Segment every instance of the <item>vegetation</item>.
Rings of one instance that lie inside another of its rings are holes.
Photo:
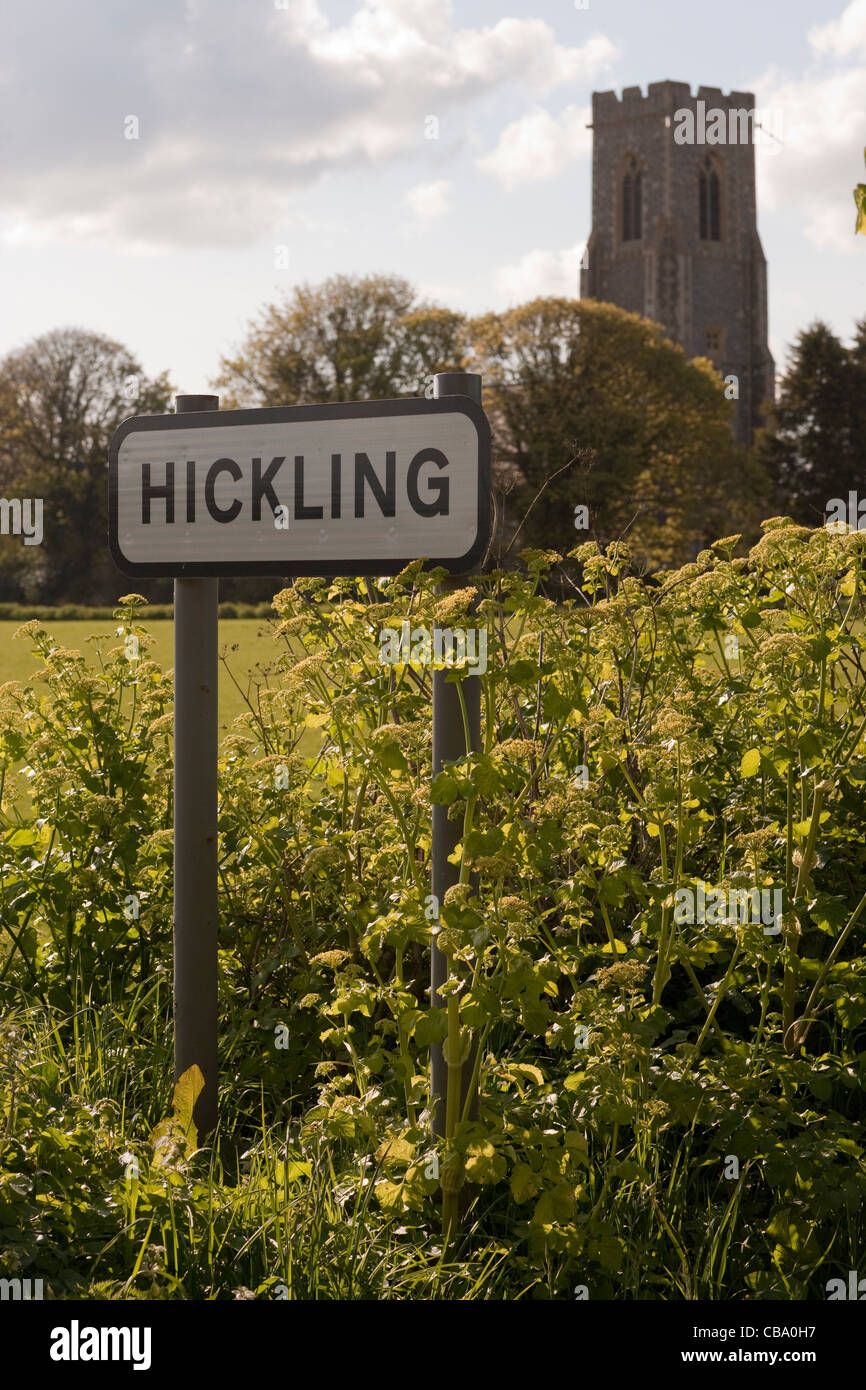
[[[235,350],[224,357],[217,385],[223,406],[271,406],[432,395],[434,373],[453,369],[480,372],[493,436],[494,488],[498,529],[487,565],[509,569],[522,547],[554,545],[567,554],[576,539],[627,540],[638,563],[651,571],[689,561],[717,535],[738,530],[746,547],[758,538],[760,518],[775,509],[806,525],[821,525],[830,498],[847,496],[848,482],[863,473],[864,323],[847,347],[822,323],[800,333],[766,429],[749,451],[732,438],[733,388],[706,358],[688,359],[657,323],[589,299],[542,298],[506,311],[471,317],[419,299],[411,283],[395,275],[335,276],[317,286],[299,285],[283,302],[265,306]],[[78,328],[44,334],[0,362],[0,487],[6,497],[44,499],[44,543],[24,545],[20,536],[3,537],[0,547],[0,605],[109,606],[124,581],[108,554],[105,464],[111,434],[124,417],[170,410],[173,395],[165,373],[150,381],[126,347]],[[221,580],[222,599],[246,605],[269,603],[283,581],[234,575]],[[142,595],[155,604],[170,604],[170,580],[141,580]],[[570,563],[559,584],[580,582],[579,567]]]
[[[847,347],[825,324],[817,322],[798,335],[786,370],[779,383],[778,396],[764,435],[758,440],[757,458],[773,481],[776,505],[803,525],[822,525],[831,499],[840,498],[847,506],[849,489],[863,478],[866,467],[866,318],[857,323],[852,344]]]
[[[271,678],[270,670],[278,654],[271,640],[275,616],[271,606],[269,614],[254,618],[236,618],[221,612],[219,635],[219,727],[225,732],[236,717],[248,708],[247,702],[259,685],[267,685]],[[100,671],[99,647],[116,643],[117,620],[109,614],[108,620],[95,617],[88,624],[82,619],[51,619],[50,630],[55,644],[64,648],[80,649],[92,675]],[[16,681],[29,685],[44,663],[29,641],[15,638],[22,622],[4,621],[0,615],[0,683]],[[154,615],[149,605],[147,612],[152,641],[148,654],[167,672],[174,667],[174,635],[171,611]],[[50,618],[50,610],[38,616],[41,623]],[[38,615],[24,613],[25,621]]]
[[[734,527],[756,539],[768,489],[766,476],[731,435],[733,401],[727,398],[721,377],[706,358],[690,362],[657,324],[613,306],[588,300],[539,299],[503,314],[489,314],[469,325],[473,365],[483,374],[497,457],[509,467],[500,471],[500,556],[519,534],[521,544],[572,545],[579,528],[604,543],[626,536],[636,557],[651,569],[682,562]]]
[[[862,827],[866,718],[863,535],[811,531],[777,517],[742,560],[733,535],[653,583],[633,577],[624,545],[578,547],[582,592],[556,606],[541,591],[559,557],[529,550],[520,568],[443,597],[416,566],[377,589],[312,579],[279,594],[279,679],[258,695],[221,745],[220,776],[222,1102],[215,1144],[195,1149],[189,1076],[172,1101],[171,1052],[171,684],[153,660],[139,598],[121,600],[117,637],[100,640],[98,670],[32,621],[25,633],[45,662],[41,684],[3,686],[0,731],[3,826],[0,1093],[0,1262],[4,1276],[43,1277],[52,1296],[411,1298],[824,1298],[827,1281],[859,1266],[866,1181],[862,1143],[865,1005],[861,918],[866,882]],[[408,617],[414,627],[485,625],[489,666],[481,678],[483,746],[430,781],[430,668],[379,664],[379,633]],[[444,1144],[430,1137],[429,1046],[447,1038],[452,1059],[477,1046],[478,1119],[452,1112]],[[459,880],[436,910],[428,898],[431,800],[460,821]],[[769,919],[738,921],[719,907],[690,922],[677,909],[683,891],[780,892],[782,909]],[[429,950],[433,928],[448,962],[447,1008],[429,1007]],[[447,1241],[442,1230],[443,1192],[458,1215]],[[22,763],[28,810],[9,794]]]
[[[576,507],[587,509],[579,527],[604,542],[627,535],[637,554],[651,567],[682,562],[735,524],[755,539],[769,488],[764,471],[731,436],[732,402],[716,369],[704,358],[691,363],[658,325],[608,304],[557,298],[538,299],[513,310],[472,319],[416,301],[411,285],[398,277],[370,276],[359,280],[337,275],[318,287],[299,286],[285,304],[266,308],[235,355],[224,359],[219,385],[225,404],[263,406],[431,394],[434,372],[467,369],[482,374],[485,407],[492,426],[499,525],[494,563],[502,565],[519,535],[521,545],[555,544],[566,550],[574,543]]]
[[[105,541],[108,527],[107,450],[112,433],[128,415],[168,411],[171,398],[167,375],[149,380],[134,357],[121,344],[77,328],[49,332],[7,356],[0,365],[0,485],[3,495],[45,499],[46,543],[27,547],[18,540],[5,540],[0,551],[0,598],[17,601],[92,603],[116,594],[116,574]]]
[[[53,605],[24,605],[9,603],[0,603],[0,622],[14,621],[20,624],[35,619],[55,622],[112,620],[115,616],[116,608],[73,604]],[[273,605],[269,603],[248,604],[229,602],[219,603],[219,618],[228,620],[272,617]],[[174,620],[174,604],[149,604],[147,612],[148,620]]]
[[[460,314],[418,302],[412,285],[400,276],[376,275],[357,278],[337,274],[316,287],[298,285],[284,304],[267,306],[249,330],[246,342],[234,356],[224,358],[217,384],[228,406],[268,406],[378,399],[425,394],[434,372],[459,368],[462,357],[461,333],[464,321]]]
[[[853,193],[856,209],[855,233],[866,234],[866,184],[859,183],[855,187]],[[866,159],[866,150],[864,150],[864,159]]]

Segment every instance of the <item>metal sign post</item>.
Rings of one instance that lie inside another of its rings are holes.
[[[197,1100],[193,1116],[200,1139],[214,1131],[217,1120],[218,1072],[217,1026],[218,854],[217,827],[218,687],[218,578],[178,578],[174,582],[174,914],[174,967],[173,994],[175,1082],[193,1063],[198,1065],[206,1082]],[[218,395],[176,397],[176,413],[219,411]]]
[[[446,680],[448,670],[433,671],[432,698],[433,777],[438,774],[446,762],[459,759],[467,753],[463,718],[457,686]],[[432,809],[432,893],[440,909],[447,889],[459,880],[459,866],[448,861],[462,835],[462,822],[448,819],[448,807],[435,804]],[[445,1138],[448,1069],[442,1045],[434,1042],[431,1046],[431,1075],[432,1131],[439,1138]],[[473,373],[441,373],[434,376],[435,399],[456,395],[472,398],[480,408],[482,377]],[[460,680],[466,708],[471,750],[480,749],[480,677],[468,676]],[[431,1006],[440,1008],[445,1002],[438,992],[448,975],[447,960],[437,947],[434,933],[431,949]],[[476,1040],[461,1069],[461,1113],[468,1094],[475,1058]],[[466,576],[443,584],[443,593],[466,584]],[[469,1113],[474,1115],[478,1105],[474,1098]]]

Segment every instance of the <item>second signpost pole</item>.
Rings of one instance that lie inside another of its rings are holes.
[[[465,702],[470,743],[468,750],[457,684],[446,679],[449,673],[447,669],[433,671],[432,705],[433,777],[437,775],[446,763],[463,757],[466,752],[480,749],[480,707],[481,683],[479,676],[466,676],[459,682]],[[432,893],[440,910],[447,890],[459,880],[459,865],[448,862],[462,836],[462,821],[449,820],[447,806],[434,805],[432,809]],[[446,1052],[441,1044],[431,1046],[432,1131],[437,1138],[445,1140],[449,1071]],[[476,373],[439,373],[434,376],[434,399],[449,395],[464,395],[481,404],[481,376]],[[447,1001],[438,993],[448,976],[448,962],[436,945],[435,931],[431,949],[431,1005],[440,1008]],[[473,1048],[463,1060],[459,1072],[452,1062],[450,1078],[460,1080],[460,1113],[466,1104],[475,1061]],[[467,586],[472,580],[465,575],[445,581],[443,592]],[[451,1176],[442,1173],[443,1198],[449,1213],[455,1199],[449,1200],[448,1188]],[[470,1114],[474,1115],[477,1100],[474,1096],[470,1104]]]
[[[214,1131],[217,1121],[218,1058],[217,1053],[218,872],[217,816],[218,698],[218,607],[219,579],[215,578],[175,578],[174,586],[174,996],[175,1080],[196,1063],[206,1082],[192,1113],[200,1141]],[[215,395],[180,395],[176,397],[176,413],[219,410],[219,397]]]

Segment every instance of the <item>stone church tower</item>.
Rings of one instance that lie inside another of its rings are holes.
[[[768,347],[766,262],[757,229],[752,94],[701,87],[693,99],[689,84],[669,81],[650,84],[645,98],[638,87],[624,88],[621,101],[613,91],[592,94],[593,161],[592,228],[581,271],[580,296],[606,301],[659,322],[689,357],[707,356],[723,374],[736,376],[739,393],[736,421],[736,436],[746,444],[762,421],[760,404],[774,394],[774,364]]]

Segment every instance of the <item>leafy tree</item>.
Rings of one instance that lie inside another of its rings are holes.
[[[223,404],[264,406],[377,399],[423,394],[433,372],[460,368],[460,314],[417,302],[411,283],[397,276],[373,275],[360,278],[337,274],[317,286],[299,285],[284,304],[267,306],[249,329],[245,343],[234,356],[224,358],[216,385],[223,394]]]
[[[857,212],[855,226],[855,234],[860,233],[866,235],[866,184],[861,183],[855,186],[853,193]],[[864,158],[866,158],[866,150],[864,150]]]
[[[3,538],[0,565],[0,592],[5,599],[36,598],[46,602],[112,602],[119,586],[129,585],[112,564],[107,545],[107,449],[113,431],[128,415],[158,413],[168,410],[172,392],[165,372],[151,381],[126,347],[105,337],[74,327],[45,333],[0,361],[0,477],[5,495],[43,499],[44,537],[41,546],[25,547],[19,538]]]
[[[689,558],[720,533],[755,530],[764,480],[731,433],[731,411],[719,375],[707,360],[687,361],[681,348],[666,339],[660,326],[609,304],[544,297],[501,314],[486,314],[468,325],[474,367],[484,376],[485,402],[495,435],[499,484],[510,490],[501,555],[519,537],[521,545],[552,545],[565,550],[587,536],[575,525],[585,519],[574,509],[586,506],[590,531],[605,542],[628,532],[636,550],[652,568]]]
[[[848,349],[824,322],[816,322],[798,335],[792,357],[782,378],[775,408],[770,415],[766,432],[759,438],[757,453],[774,482],[777,509],[805,524],[821,525],[831,498],[847,498],[848,490],[862,487],[866,457],[866,319],[857,326],[855,344]]]

